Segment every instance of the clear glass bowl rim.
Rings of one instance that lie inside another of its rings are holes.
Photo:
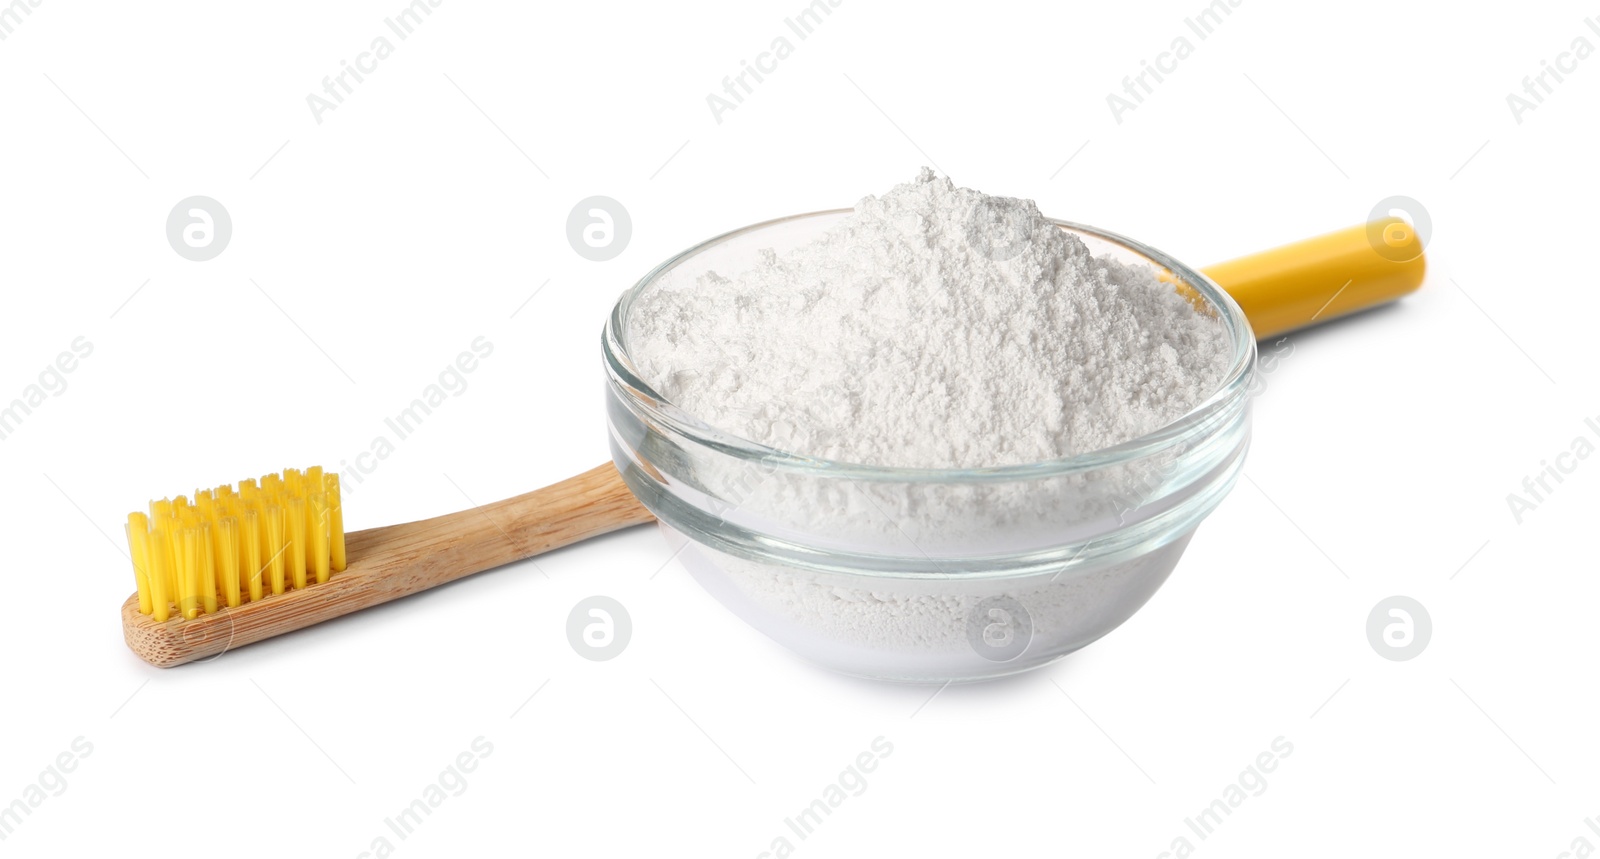
[[[768,220],[732,230],[690,247],[654,267],[618,299],[601,333],[603,359],[614,386],[624,393],[629,407],[681,435],[729,455],[762,461],[770,467],[830,477],[889,482],[997,482],[1039,479],[1094,471],[1136,461],[1204,433],[1211,416],[1246,394],[1256,354],[1255,337],[1246,316],[1229,294],[1208,277],[1158,249],[1110,231],[1070,221],[1049,219],[1056,226],[1120,245],[1194,288],[1217,311],[1234,345],[1230,366],[1216,390],[1184,415],[1151,432],[1120,444],[1068,457],[1021,464],[960,469],[886,467],[813,457],[756,443],[713,426],[673,404],[642,379],[627,352],[627,317],[634,300],[667,272],[687,260],[721,244],[772,227],[808,219],[849,214],[851,207],[802,213]]]

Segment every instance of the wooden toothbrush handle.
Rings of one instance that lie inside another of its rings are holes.
[[[126,642],[135,653],[153,665],[168,667],[218,655],[228,650],[328,620],[614,530],[651,521],[655,517],[635,499],[612,464],[608,463],[546,488],[470,509],[415,522],[360,531],[347,534],[348,567],[324,582],[192,619],[173,618],[161,623],[139,612],[137,594],[124,603],[122,610]]]

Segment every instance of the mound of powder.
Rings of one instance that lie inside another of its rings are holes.
[[[1104,448],[1150,432],[1186,413],[1217,388],[1231,360],[1229,337],[1217,320],[1199,311],[1151,270],[1093,255],[1080,239],[1049,222],[1032,201],[984,195],[923,170],[916,179],[858,203],[853,211],[816,240],[786,253],[764,252],[748,271],[707,273],[643,293],[630,316],[629,350],[647,382],[678,407],[731,434],[778,449],[844,462],[899,467],[968,468],[1044,461]]]

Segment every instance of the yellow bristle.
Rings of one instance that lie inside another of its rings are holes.
[[[308,494],[303,505],[304,539],[299,545],[299,551],[303,555],[309,578],[317,565],[317,552],[314,536],[319,526],[319,518],[322,514],[316,502],[315,496]]]
[[[310,553],[311,568],[317,583],[327,582],[330,574],[330,535],[327,497],[325,493],[319,492],[311,496],[311,501],[309,505]]]
[[[178,559],[180,553],[178,549],[180,538],[181,528],[174,517],[169,516],[160,524],[163,536],[165,564],[163,566],[166,592],[170,599],[177,600],[180,593]]]
[[[250,601],[260,600],[264,595],[263,582],[264,559],[261,553],[262,541],[259,516],[255,508],[243,508],[242,513],[242,528],[240,540],[242,569],[248,580],[248,590]]]
[[[137,587],[139,611],[160,623],[174,617],[190,619],[324,582],[346,568],[347,561],[338,476],[315,466],[303,470],[294,468],[209,489],[196,490],[192,495],[150,502],[147,512],[130,513],[126,528]]]
[[[307,587],[307,547],[308,542],[307,515],[307,506],[303,497],[292,495],[288,499],[288,507],[287,511],[289,530],[287,553],[292,581],[295,589]]]
[[[140,613],[148,615],[152,613],[152,595],[148,572],[150,568],[149,559],[149,544],[150,540],[148,519],[145,514],[135,512],[129,515],[126,527],[130,549],[130,555],[135,571]]]
[[[265,520],[265,536],[264,551],[269,555],[269,582],[273,594],[283,594],[286,589],[285,573],[286,567],[284,555],[286,548],[286,522],[283,509],[275,504],[270,504],[263,509]]]
[[[323,492],[322,470],[320,466],[314,466],[305,470],[301,486],[302,492],[307,501],[306,507],[308,540],[305,546],[308,572],[314,573],[318,566],[318,558],[327,556],[328,549],[325,543],[319,550],[315,536],[319,528],[325,527],[326,515],[325,503],[318,504],[317,496]],[[324,579],[315,579],[320,582]]]
[[[325,489],[329,504],[330,558],[330,567],[336,572],[345,570],[347,565],[345,537],[340,496],[340,486],[338,474],[324,475]]]
[[[203,530],[206,550],[205,555],[211,583],[210,592],[217,608],[226,604],[226,589],[224,584],[222,567],[224,550],[220,522],[223,517],[223,505],[214,499],[205,507],[206,518]],[[214,609],[208,609],[208,613]]]
[[[199,528],[185,526],[180,535],[179,573],[180,597],[179,604],[180,614],[189,620],[199,616],[200,608],[201,578],[202,573],[199,546]]]
[[[167,536],[167,555],[168,591],[175,607],[179,607],[177,615],[182,616],[181,605],[184,589],[184,570],[182,562],[183,529],[176,517],[171,517],[165,524],[165,532]]]
[[[152,618],[158,622],[164,622],[170,618],[170,596],[172,592],[168,586],[170,571],[170,543],[167,533],[162,530],[156,530],[150,533],[149,548],[150,567],[148,571],[148,578],[151,590],[152,610]]]
[[[215,558],[216,554],[212,524],[208,521],[202,521],[199,528],[199,553],[201,564],[200,583],[202,607],[205,613],[214,613],[218,607],[218,576]]]
[[[218,558],[220,578],[224,600],[228,607],[236,607],[242,604],[240,589],[240,576],[237,520],[232,517],[227,517],[220,520],[215,532],[219,544]]]

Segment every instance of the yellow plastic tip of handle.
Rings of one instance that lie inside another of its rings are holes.
[[[1265,339],[1392,301],[1416,290],[1422,283],[1426,268],[1422,242],[1411,225],[1398,218],[1385,218],[1207,267],[1202,271],[1233,297],[1249,319],[1257,339]]]

